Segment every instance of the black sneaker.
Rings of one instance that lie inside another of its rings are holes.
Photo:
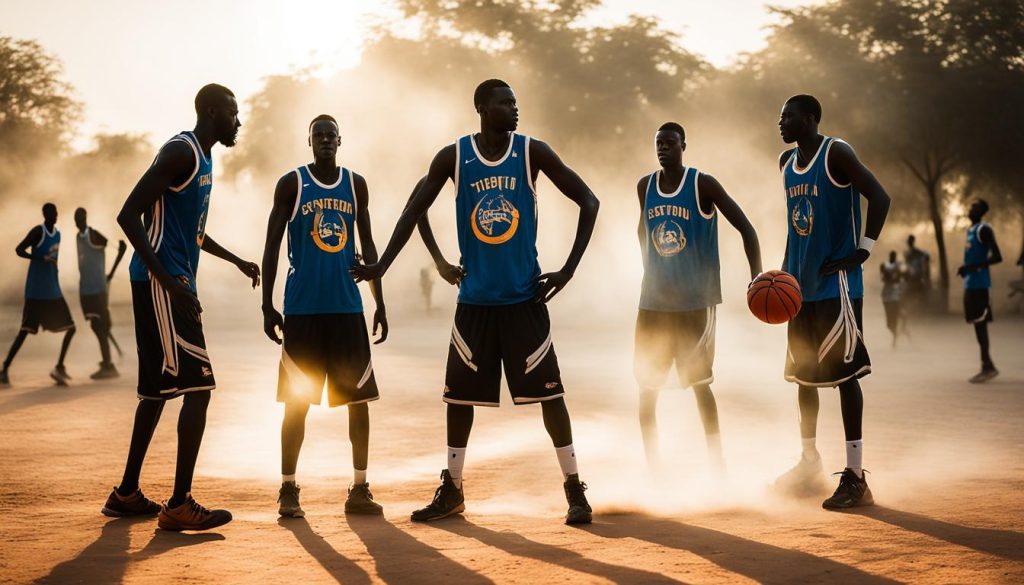
[[[569,506],[565,521],[566,524],[589,524],[592,520],[592,509],[587,500],[584,492],[587,490],[587,484],[580,482],[578,474],[573,474],[568,477],[564,484],[564,489]]]
[[[175,508],[168,508],[166,504],[161,508],[158,517],[158,527],[164,530],[175,531],[187,530],[192,531],[206,530],[218,527],[232,521],[232,514],[225,510],[210,510],[198,504],[189,493],[184,503]]]
[[[161,509],[161,505],[145,497],[140,488],[128,496],[121,496],[115,487],[108,497],[101,513],[109,517],[150,516],[157,515]]]
[[[372,493],[370,492],[368,483],[352,485],[349,489],[348,496],[345,505],[345,514],[379,515],[383,514],[383,509],[381,505],[374,501]]]
[[[6,369],[2,369],[4,370],[0,370],[0,388],[6,388],[10,387],[10,382],[8,373]]]
[[[51,371],[49,375],[55,382],[56,386],[68,386],[67,382],[70,378],[64,366],[55,366],[55,368]]]
[[[982,367],[982,370],[977,374],[969,379],[969,383],[984,383],[998,376],[999,371],[993,366]]]
[[[412,513],[411,520],[419,522],[433,521],[463,512],[465,508],[463,490],[455,485],[448,470],[444,469],[441,473],[442,482],[435,492],[432,502],[427,506]]]
[[[300,488],[295,482],[288,481],[282,483],[279,493],[279,497],[277,501],[280,503],[279,510],[279,515],[283,517],[291,517],[295,518],[304,517],[304,512],[300,506],[299,499]]]
[[[91,380],[99,380],[116,378],[120,375],[115,366],[111,363],[100,362],[100,369],[90,375]]]
[[[866,475],[862,478],[857,476],[849,467],[834,475],[840,475],[839,485],[833,495],[822,503],[822,507],[829,510],[844,509],[862,506],[869,506],[874,504],[873,495],[866,481]]]

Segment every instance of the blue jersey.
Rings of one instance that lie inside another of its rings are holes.
[[[963,264],[967,265],[980,264],[987,261],[989,256],[989,247],[981,239],[981,231],[985,228],[991,229],[990,225],[983,222],[980,222],[968,228]],[[990,269],[986,266],[977,271],[965,273],[964,285],[966,289],[986,289],[991,287]]]
[[[824,137],[818,150],[808,165],[802,169],[797,166],[797,149],[793,150],[783,169],[787,208],[788,239],[787,260],[784,270],[799,280],[803,301],[816,301],[840,297],[839,274],[821,275],[820,270],[825,263],[850,256],[858,248],[861,226],[860,195],[851,184],[840,184],[830,174],[828,168],[828,153],[836,139]],[[863,269],[859,266],[846,272],[850,298],[863,298]]]
[[[59,282],[57,262],[61,237],[60,231],[55,227],[51,233],[43,223],[40,227],[42,234],[38,242],[32,244],[30,251],[31,258],[26,281],[25,292],[25,297],[29,299],[58,299],[63,297]]]
[[[196,292],[196,277],[212,187],[212,157],[204,153],[193,132],[185,131],[173,137],[169,142],[181,141],[190,146],[195,157],[195,166],[189,178],[181,184],[170,188],[161,195],[145,215],[145,225],[149,242],[156,254],[158,260],[171,276],[184,278],[192,290]],[[149,272],[139,254],[134,252],[129,267],[130,279],[134,281],[149,281]]]
[[[646,236],[643,246],[644,273],[639,308],[652,311],[677,312],[698,310],[721,303],[720,268],[716,210],[707,215],[701,210],[698,185],[699,171],[688,167],[674,193],[664,193],[659,185],[660,171],[649,175],[643,210],[643,221]]]
[[[344,313],[363,313],[363,307],[358,288],[349,271],[356,258],[355,230],[356,202],[351,171],[340,167],[338,179],[332,185],[325,185],[314,177],[306,165],[295,170],[298,191],[292,216],[287,227],[289,267],[285,288],[284,311],[285,315],[298,315]]]
[[[503,305],[519,303],[532,299],[537,289],[536,279],[540,274],[536,245],[537,229],[537,204],[529,160],[530,137],[512,133],[508,148],[499,161],[488,161],[481,156],[472,135],[463,136],[456,143],[456,162],[455,171],[457,228],[461,256],[460,263],[467,273],[460,285],[458,303],[482,305]]]
[[[79,291],[81,295],[93,295],[107,292],[107,284],[105,274],[105,252],[103,246],[97,246],[92,243],[90,230],[88,226],[83,232],[79,232],[76,236],[80,281]]]

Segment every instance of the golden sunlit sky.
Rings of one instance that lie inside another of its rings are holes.
[[[196,89],[209,81],[224,83],[242,99],[260,89],[262,77],[312,67],[321,75],[359,63],[361,45],[374,25],[398,18],[399,12],[388,2],[305,0],[176,0],[172,2],[125,0],[93,0],[89,2],[0,0],[0,34],[21,38],[34,38],[64,63],[66,79],[76,88],[76,96],[86,106],[76,147],[87,147],[89,137],[98,132],[142,132],[156,140],[189,124],[193,116],[191,103]],[[717,0],[607,0],[587,17],[587,23],[608,24],[624,21],[630,13],[657,16],[665,27],[680,34],[686,47],[718,66],[726,66],[742,52],[755,51],[763,45],[772,18],[767,5],[789,7],[821,0]]]

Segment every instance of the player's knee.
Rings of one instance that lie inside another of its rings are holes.
[[[183,408],[196,408],[205,409],[209,404],[212,394],[208,389],[203,391],[191,392],[184,394],[183,403]]]

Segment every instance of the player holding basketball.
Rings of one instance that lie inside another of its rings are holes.
[[[974,325],[975,331],[981,354],[981,371],[970,379],[970,383],[983,383],[996,377],[999,373],[990,357],[989,346],[988,323],[992,322],[993,318],[990,302],[991,277],[989,266],[1002,262],[1002,257],[991,225],[981,220],[990,208],[984,199],[976,199],[971,205],[967,213],[972,225],[968,228],[963,263],[956,272],[964,281],[964,293],[963,302],[966,321]]]
[[[212,147],[218,142],[229,148],[235,144],[239,126],[237,102],[232,91],[213,83],[199,90],[194,101],[198,119],[194,130],[181,132],[167,141],[127,198],[117,219],[135,250],[129,266],[139,361],[138,400],[130,446],[122,481],[109,495],[102,511],[107,516],[159,515],[158,526],[168,530],[206,530],[230,522],[231,514],[225,510],[210,510],[197,503],[190,494],[194,470],[206,423],[206,412],[215,383],[200,316],[202,309],[197,297],[196,276],[201,250],[233,263],[256,286],[259,280],[259,266],[242,260],[222,247],[204,232],[212,187]],[[146,498],[139,488],[139,477],[146,452],[166,400],[184,396],[178,420],[177,460],[172,497],[162,506]]]
[[[640,179],[636,185],[641,212],[638,229],[644,269],[635,337],[635,373],[640,389],[640,422],[648,463],[656,461],[657,443],[656,409],[659,392],[674,361],[681,387],[693,387],[713,464],[723,468],[717,405],[710,387],[715,348],[716,306],[721,303],[720,268],[716,209],[720,211],[742,237],[752,279],[762,271],[759,243],[754,229],[741,209],[714,177],[682,164],[682,156],[686,146],[684,128],[677,123],[668,121],[659,128],[655,137],[656,152],[661,169]]]
[[[347,405],[354,474],[345,505],[345,513],[382,514],[382,507],[374,501],[367,482],[368,445],[370,424],[368,402],[379,399],[360,293],[349,271],[357,258],[354,236],[357,232],[365,259],[373,263],[378,257],[371,233],[367,183],[363,177],[337,164],[337,152],[341,142],[338,122],[330,115],[319,115],[309,125],[309,141],[315,161],[282,175],[275,190],[263,258],[263,306],[265,335],[281,345],[278,329],[284,334],[277,399],[286,404],[281,432],[282,454],[282,485],[279,492],[280,516],[303,517],[295,475],[309,406],[320,402],[326,378],[329,407]],[[281,240],[287,229],[289,266],[284,297],[284,318],[272,305]],[[370,282],[375,301],[374,332],[381,330],[380,344],[387,338],[388,327],[380,279]]]
[[[109,275],[105,274],[105,250],[108,240],[97,230],[88,225],[86,209],[79,207],[75,212],[74,218],[78,231],[76,238],[80,278],[80,300],[84,314],[99,342],[102,360],[99,369],[89,376],[95,380],[115,378],[120,375],[111,360],[110,346],[111,332],[111,321],[108,296],[108,285],[127,247],[123,240],[118,241],[118,252]]]
[[[449,179],[455,184],[458,237],[463,271],[449,354],[443,399],[447,404],[448,464],[441,474],[442,482],[429,505],[412,513],[413,521],[430,521],[462,512],[465,508],[461,477],[475,406],[498,406],[502,363],[514,404],[541,403],[544,423],[554,445],[563,476],[568,505],[567,523],[590,523],[592,513],[578,475],[569,416],[552,341],[546,304],[571,280],[592,235],[600,203],[580,177],[562,161],[547,144],[515,132],[519,119],[515,93],[506,82],[493,79],[480,83],[474,94],[474,105],[480,116],[480,133],[463,136],[436,154],[425,179],[402,213],[380,262],[352,268],[359,280],[380,279],[408,240],[417,224]],[[574,245],[564,266],[557,272],[541,274],[536,251],[537,217],[535,182],[541,170],[580,210]]]
[[[783,142],[798,146],[782,153],[778,164],[783,173],[787,206],[788,239],[783,268],[799,281],[803,298],[802,310],[789,322],[785,378],[799,385],[800,430],[804,448],[800,462],[776,482],[779,487],[791,491],[808,490],[823,482],[822,463],[815,442],[820,387],[838,387],[846,440],[847,462],[834,495],[822,503],[827,510],[873,504],[873,498],[865,478],[862,463],[862,430],[863,398],[858,379],[870,373],[870,362],[862,334],[863,265],[882,229],[890,203],[889,195],[846,142],[817,133],[821,117],[821,104],[811,95],[798,95],[787,99],[778,122]],[[860,196],[868,200],[866,225],[861,236]]]

